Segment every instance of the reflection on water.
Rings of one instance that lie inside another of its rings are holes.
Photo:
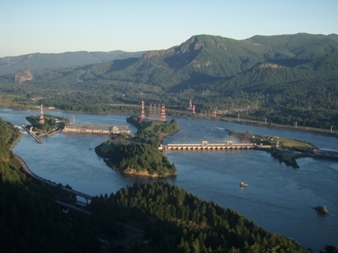
[[[194,194],[206,200],[212,200],[227,208],[232,208],[270,231],[279,233],[297,240],[305,247],[311,247],[317,252],[323,249],[325,244],[337,245],[338,219],[338,204],[336,183],[338,178],[338,165],[335,161],[319,160],[308,158],[298,159],[299,169],[292,169],[272,158],[269,153],[262,151],[246,150],[232,151],[174,151],[166,153],[170,161],[176,164],[178,171],[176,178],[161,179],[182,187]],[[44,144],[38,144],[28,135],[24,135],[18,145],[14,148],[14,152],[23,158],[35,174],[55,182],[70,185],[75,189],[91,195],[109,194],[136,181],[152,182],[154,179],[142,179],[125,176],[108,168],[100,157],[91,149],[106,140],[108,136],[88,135],[74,135],[58,134],[48,138],[44,138]],[[223,143],[229,140],[238,141],[226,133],[223,129],[232,129],[242,132],[248,131],[254,134],[277,136],[307,141],[323,149],[338,150],[338,139],[308,133],[241,125],[233,123],[191,119],[177,119],[181,129],[178,133],[165,139],[163,144],[172,143],[201,143],[204,139],[211,143]],[[88,122],[104,124],[127,125],[124,115],[97,115],[75,114],[76,123]],[[25,124],[25,118],[33,112],[4,110],[0,108],[0,117],[16,125]],[[332,215],[326,216],[319,215],[311,208],[320,204],[326,206]],[[57,112],[57,116],[63,116],[73,119],[73,114]],[[245,188],[238,187],[241,180],[246,182],[250,185]],[[129,125],[132,132],[137,130]]]

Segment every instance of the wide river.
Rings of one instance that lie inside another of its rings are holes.
[[[278,233],[296,240],[305,248],[311,247],[316,253],[323,249],[326,244],[338,246],[338,163],[334,161],[306,158],[297,160],[301,169],[294,169],[278,162],[268,152],[252,150],[240,150],[238,151],[175,151],[166,153],[170,161],[176,165],[178,171],[176,177],[165,179],[160,179],[184,188],[188,191],[205,200],[211,200],[226,208],[233,209],[269,231]],[[109,136],[64,134],[60,133],[53,136],[44,138],[44,144],[38,144],[27,133],[13,149],[14,153],[22,157],[34,173],[44,178],[64,185],[68,184],[74,189],[92,195],[109,194],[137,181],[151,182],[155,179],[142,179],[126,176],[107,167],[101,158],[91,149],[109,138]],[[338,139],[316,134],[285,130],[251,126],[210,120],[186,119],[176,118],[181,130],[164,140],[164,144],[171,143],[201,143],[204,139],[211,143],[223,143],[229,140],[238,141],[228,135],[224,129],[231,129],[242,132],[272,136],[276,136],[307,141],[322,149],[338,151]],[[128,125],[131,131],[135,132],[135,128],[126,122],[126,115],[100,115],[72,114],[61,112],[50,112],[51,115],[67,117],[71,120],[75,119],[76,123],[91,123],[117,125]],[[16,125],[26,124],[25,117],[40,112],[26,111],[16,111],[5,109],[0,109],[0,117]],[[319,215],[312,207],[325,204],[332,215],[327,216]],[[249,186],[243,189],[238,186],[241,181],[247,182]]]

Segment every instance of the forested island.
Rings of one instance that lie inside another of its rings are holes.
[[[126,174],[138,176],[151,177],[164,177],[176,175],[176,169],[175,165],[170,163],[166,156],[158,148],[164,137],[179,130],[179,127],[175,120],[169,121],[171,122],[154,120],[142,120],[138,117],[132,116],[127,118],[127,122],[135,126],[138,130],[135,135],[116,135],[95,148],[96,153],[100,156],[104,158],[107,165],[115,170],[119,170]]]
[[[268,151],[275,158],[289,166],[295,168],[299,168],[296,159],[302,157],[313,157],[315,152],[318,148],[310,143],[298,140],[293,140],[285,138],[281,138],[277,136],[267,136],[252,134],[248,132],[242,133],[231,130],[228,133],[243,142],[248,142],[256,144],[258,149],[262,149]]]
[[[70,123],[70,121],[68,118],[55,116],[47,114],[43,116],[43,120],[42,122],[39,115],[35,115],[27,116],[26,119],[31,125],[26,126],[28,127],[32,127],[32,130],[36,132],[40,135],[44,135],[55,130],[64,128],[65,125]]]

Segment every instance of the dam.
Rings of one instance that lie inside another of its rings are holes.
[[[77,124],[73,123],[75,124],[70,124],[65,126],[62,130],[62,133],[66,133],[85,134],[96,134],[103,135],[122,134],[130,134],[130,129],[129,131],[128,126],[115,126],[100,124]]]
[[[202,141],[201,143],[197,144],[174,144],[160,145],[159,150],[165,151],[182,150],[228,150],[249,149],[253,149],[257,147],[257,145],[253,143],[233,143],[232,141],[228,141],[225,143],[208,143],[208,141]]]

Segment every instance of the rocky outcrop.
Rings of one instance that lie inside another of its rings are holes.
[[[176,175],[177,174],[171,174],[170,171],[166,171],[168,172],[160,175],[159,174],[155,172],[154,174],[150,174],[147,169],[139,170],[134,169],[130,168],[128,168],[123,171],[124,174],[137,176],[142,177],[157,178],[161,178],[168,177]]]
[[[269,63],[264,63],[259,65],[258,64],[258,69],[264,69],[269,68],[276,69],[281,68],[283,67],[277,64]]]
[[[325,214],[330,214],[326,206],[318,205],[318,206],[314,208],[318,213]]]
[[[26,81],[32,80],[33,79],[33,75],[29,69],[23,69],[25,70],[21,70],[15,74],[15,83],[21,84],[22,83]]]
[[[124,174],[139,176],[144,177],[148,177],[157,178],[160,176],[157,173],[151,174],[145,169],[143,170],[138,170],[138,171],[134,169],[130,168],[126,168],[128,169],[124,170]]]
[[[174,50],[172,47],[171,49],[165,50],[154,50],[146,52],[142,57],[142,59],[149,59],[149,58],[157,56],[158,57],[162,57],[174,54]]]
[[[144,54],[142,58],[144,59],[148,59],[155,56],[162,57],[166,57],[176,55],[181,55],[194,53],[195,51],[199,51],[206,45],[202,42],[200,42],[197,36],[194,36],[190,38],[190,39],[178,46],[173,47],[166,50],[155,50],[149,51]]]

